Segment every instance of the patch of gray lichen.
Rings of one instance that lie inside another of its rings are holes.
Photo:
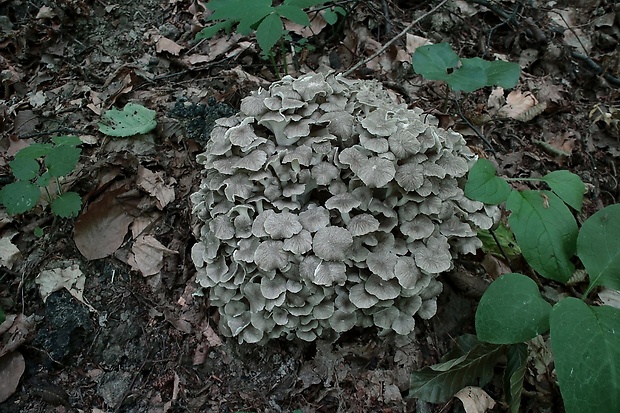
[[[224,103],[218,102],[213,98],[209,98],[208,104],[197,103],[190,102],[185,99],[180,99],[176,101],[174,106],[169,112],[169,116],[184,121],[187,136],[204,145],[208,140],[216,120],[220,118],[234,116],[238,111],[231,106]]]
[[[202,223],[192,253],[200,286],[208,290],[209,304],[219,307],[221,332],[241,342],[260,343],[281,336],[311,341],[319,337],[332,338],[356,326],[378,328],[381,334],[413,335],[416,317],[428,319],[437,312],[437,297],[443,288],[436,276],[451,269],[456,253],[473,253],[480,245],[475,228],[491,228],[498,211],[465,197],[461,186],[474,157],[460,134],[438,128],[437,118],[396,103],[377,81],[351,80],[335,75],[309,74],[296,79],[288,76],[242,100],[240,113],[217,121],[205,150],[196,160],[205,167],[200,190],[192,195],[193,213]]]

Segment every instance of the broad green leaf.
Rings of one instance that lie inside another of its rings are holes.
[[[224,29],[227,34],[231,31],[233,25],[231,21],[225,21],[223,22],[219,22],[212,25],[204,28],[196,34],[195,39],[198,40],[205,39],[209,39],[215,35],[221,30]]]
[[[529,265],[546,278],[566,283],[574,273],[574,266],[570,260],[575,253],[578,228],[575,219],[566,205],[553,193],[549,191],[512,191],[507,200],[506,207],[513,212],[509,217],[509,223],[523,254]]]
[[[550,173],[542,177],[541,180],[547,183],[554,193],[567,204],[579,212],[582,207],[583,199],[586,189],[584,184],[577,175],[565,170],[558,170]]]
[[[331,10],[325,10],[323,14],[323,17],[328,24],[333,25],[337,22],[338,18],[338,14],[335,12]]]
[[[44,144],[32,144],[22,149],[15,154],[15,159],[22,158],[28,158],[35,159],[40,158],[46,155],[52,147],[52,145],[48,143]]]
[[[447,76],[446,81],[451,88],[456,91],[463,91],[468,93],[484,87],[488,85],[487,70],[488,62],[480,58],[461,59],[462,65]]]
[[[486,253],[490,253],[498,257],[504,258],[504,253],[510,261],[522,255],[521,250],[515,240],[514,235],[503,222],[500,222],[497,228],[493,230],[480,230],[477,233],[478,238],[482,241],[482,251]]]
[[[1,324],[5,321],[6,317],[4,312],[2,308],[0,306],[0,324]]]
[[[138,104],[128,103],[122,111],[111,109],[104,113],[102,117],[103,123],[99,123],[99,131],[109,136],[122,137],[126,137],[146,133],[154,129],[157,125],[155,118],[156,112]]]
[[[528,346],[524,343],[518,343],[508,347],[507,354],[507,362],[503,377],[504,392],[506,396],[506,401],[508,404],[511,413],[519,413],[519,409],[521,400],[521,396],[523,389],[523,385],[527,364]]]
[[[288,5],[295,6],[304,9],[322,4],[326,3],[327,2],[331,0],[285,0],[283,4]]]
[[[283,25],[280,16],[274,13],[269,15],[261,22],[256,31],[256,37],[260,47],[264,53],[268,53],[280,38],[283,33]]]
[[[492,283],[485,292],[480,301],[475,317],[476,330],[478,339],[485,342],[496,344],[514,344],[527,341],[549,330],[549,313],[551,309],[551,305],[543,299],[535,282],[522,274],[509,273],[501,276]]]
[[[559,385],[567,413],[613,413],[620,412],[620,310],[609,306],[593,307],[576,298],[569,297],[562,300],[555,305],[550,315],[551,343]]]
[[[459,390],[468,385],[475,385],[479,382],[486,383],[493,377],[495,365],[498,359],[504,352],[506,346],[478,342],[474,336],[464,336],[456,339],[457,345],[454,350],[447,355],[443,362],[412,373],[411,378],[409,396],[433,403],[442,403],[447,401]]]
[[[79,137],[70,135],[71,136],[57,136],[52,138],[52,140],[56,145],[77,146],[82,144],[82,142]]]
[[[39,173],[40,165],[35,159],[24,157],[20,158],[16,158],[9,163],[12,172],[15,178],[28,181],[36,177]]]
[[[577,239],[577,254],[589,274],[590,282],[587,292],[588,293],[596,286],[602,285],[613,289],[620,290],[620,204],[615,204],[606,207],[592,215],[583,223]]]
[[[7,212],[11,215],[23,213],[32,209],[37,203],[40,197],[40,191],[39,187],[27,181],[17,181],[4,186],[0,191],[0,201],[6,208]]]
[[[79,160],[81,152],[81,149],[73,146],[56,146],[50,150],[44,161],[50,175],[54,177],[66,176],[72,172],[76,166]]]
[[[33,233],[37,238],[41,238],[44,234],[44,232],[42,228],[37,226],[37,227],[34,228]]]
[[[508,197],[511,191],[510,185],[503,179],[496,175],[496,170],[492,163],[486,159],[479,159],[469,171],[467,180],[464,191],[466,196],[471,199],[490,204],[499,204],[505,201]]]
[[[486,67],[487,82],[487,86],[500,86],[506,89],[514,88],[517,85],[521,71],[519,64],[500,60],[493,61],[490,61]]]
[[[244,33],[239,29],[240,34],[248,34],[244,31],[249,31],[250,26],[262,19],[273,11],[272,0],[227,0],[223,1],[212,1],[207,4],[207,8],[215,11],[208,19],[209,21],[218,20],[226,20],[239,22],[239,26],[243,26]]]
[[[296,6],[284,5],[284,4],[275,8],[276,12],[281,16],[293,22],[303,26],[310,26],[310,21],[307,14],[300,8]]]
[[[40,187],[47,187],[52,177],[49,171],[46,171],[38,177],[34,183]]]
[[[441,80],[446,81],[448,77],[447,70],[456,67],[459,62],[459,58],[448,43],[438,43],[440,44],[422,46],[418,47],[413,54],[412,62],[414,71],[429,80]]]
[[[51,209],[54,215],[64,218],[74,217],[78,215],[81,209],[82,204],[82,200],[78,193],[72,192],[65,192],[56,198],[51,204]]]

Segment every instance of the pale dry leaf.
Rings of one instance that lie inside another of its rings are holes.
[[[135,241],[132,248],[133,257],[128,260],[133,269],[140,271],[145,276],[157,274],[163,266],[163,260],[164,254],[177,254],[177,252],[167,248],[151,235],[140,235]]]
[[[46,102],[46,96],[44,92],[43,91],[39,91],[35,93],[29,93],[29,97],[28,101],[30,105],[34,108],[39,108],[43,106]]]
[[[410,55],[414,55],[413,54],[418,47],[432,44],[429,39],[420,36],[414,35],[407,33],[406,36],[406,50]]]
[[[288,20],[285,20],[284,25],[286,29],[295,33],[305,38],[310,37],[319,33],[327,26],[327,22],[325,20],[323,16],[323,11],[318,12],[313,12],[309,13],[310,26],[303,26]]]
[[[103,258],[112,254],[121,246],[127,233],[129,225],[140,212],[136,207],[140,199],[119,199],[128,190],[122,187],[111,191],[107,191],[100,200],[90,205],[86,211],[77,218],[74,227],[74,241],[78,249],[87,260]]]
[[[495,87],[490,94],[487,103],[487,107],[489,110],[489,114],[493,115],[497,114],[498,110],[507,102],[504,96],[504,89],[501,87]]]
[[[157,207],[161,210],[167,205],[175,199],[175,192],[171,185],[177,182],[171,177],[166,184],[163,173],[162,171],[157,172],[153,172],[146,168],[140,165],[138,169],[138,176],[136,184],[157,199]]]
[[[51,7],[47,6],[42,6],[39,10],[35,18],[38,19],[51,19],[55,17],[57,17],[57,15]]]
[[[538,104],[538,100],[529,92],[522,93],[520,90],[513,90],[506,98],[506,104],[499,109],[498,114],[500,116],[516,119],[524,113]]]
[[[45,303],[49,295],[64,288],[74,297],[88,307],[92,311],[96,311],[83,297],[86,276],[80,269],[78,263],[73,263],[66,267],[61,267],[42,271],[34,281],[39,287],[40,295]]]
[[[22,375],[25,370],[25,360],[21,353],[17,352],[13,352],[0,357],[0,403],[2,403],[15,393]]]
[[[16,232],[10,232],[3,235],[0,239],[0,265],[4,266],[7,268],[11,269],[16,261],[21,255],[19,249],[13,244],[11,240],[16,234]]]
[[[467,386],[456,393],[454,397],[458,398],[463,404],[464,409],[466,413],[484,413],[495,406],[495,402],[482,388],[471,386]]]
[[[20,314],[17,315],[11,314],[6,316],[5,321],[0,326],[0,357],[15,350],[25,342],[28,341],[35,330],[36,326],[35,315],[27,316]]]
[[[175,56],[179,56],[180,52],[182,51],[184,47],[178,44],[172,40],[162,36],[157,40],[156,45],[156,52],[159,53],[163,52],[167,52]]]
[[[620,291],[615,290],[606,288],[603,288],[598,294],[599,299],[603,304],[620,309]]]

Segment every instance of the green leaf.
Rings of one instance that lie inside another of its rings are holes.
[[[507,200],[506,207],[513,212],[509,217],[509,223],[523,254],[529,265],[546,278],[566,283],[571,277],[574,271],[574,266],[570,260],[576,251],[577,227],[575,219],[566,205],[556,195],[549,191],[512,191]]]
[[[283,25],[280,16],[274,13],[266,17],[259,25],[256,32],[256,37],[260,47],[264,53],[268,53],[280,38],[283,33]]]
[[[20,214],[30,210],[36,205],[40,197],[40,191],[39,187],[27,181],[17,181],[3,187],[0,191],[0,201],[6,208],[9,215]]]
[[[288,5],[295,6],[304,9],[316,6],[327,2],[331,0],[285,0],[283,4]]]
[[[57,136],[52,138],[52,141],[57,145],[73,146],[77,146],[82,144],[82,142],[79,137],[70,135],[71,136]]]
[[[53,177],[65,176],[71,173],[76,166],[79,160],[82,149],[71,146],[66,146],[57,146],[51,149],[44,161],[49,173]]]
[[[504,352],[505,346],[478,342],[474,336],[469,335],[456,338],[457,344],[454,350],[447,355],[442,363],[427,367],[411,374],[410,389],[409,396],[433,403],[442,403],[447,401],[459,390],[468,385],[488,382],[494,375],[494,367],[498,359]]]
[[[486,68],[487,82],[486,86],[500,86],[506,89],[514,88],[517,85],[521,71],[519,64],[500,60],[489,61]]]
[[[9,165],[13,174],[17,179],[26,181],[30,180],[34,178],[39,174],[40,164],[34,159],[26,157],[16,158],[8,164]]]
[[[45,171],[44,173],[39,176],[35,182],[35,184],[39,186],[40,187],[47,187],[52,177],[49,171]]]
[[[293,22],[303,26],[309,26],[310,22],[307,14],[300,8],[295,6],[287,5],[283,4],[275,8],[276,12],[281,16]]]
[[[2,308],[0,306],[0,324],[1,324],[5,321],[6,317],[4,312]]]
[[[215,35],[221,30],[224,29],[227,34],[231,31],[233,23],[230,21],[225,21],[223,22],[219,22],[212,25],[204,28],[199,32],[195,35],[195,40],[209,39]]]
[[[99,123],[99,131],[109,136],[122,137],[126,137],[146,133],[154,129],[157,125],[155,118],[156,112],[138,104],[128,103],[122,111],[112,109],[105,112],[102,119],[105,123]]]
[[[323,14],[323,17],[328,24],[333,25],[337,22],[338,18],[338,14],[335,12],[331,10],[325,10]]]
[[[577,239],[577,254],[589,274],[590,282],[586,295],[595,287],[601,285],[620,291],[620,204],[615,204],[606,207],[591,216],[583,223]]]
[[[51,204],[51,209],[54,215],[64,218],[74,217],[78,215],[81,209],[82,204],[82,200],[78,193],[72,192],[65,192],[56,198]]]
[[[414,71],[429,80],[447,80],[448,76],[447,69],[454,68],[459,64],[459,58],[448,43],[438,43],[440,44],[421,46],[414,51],[412,62]]]
[[[509,273],[501,276],[492,283],[485,292],[480,301],[475,317],[476,330],[479,340],[495,344],[514,344],[527,341],[549,330],[549,314],[551,310],[551,305],[543,299],[535,282],[522,274]]]
[[[503,377],[504,392],[506,396],[506,401],[509,407],[511,413],[519,413],[519,410],[523,388],[523,383],[527,365],[528,346],[524,343],[520,343],[509,346],[507,352],[507,362]]]
[[[576,298],[569,297],[562,300],[554,306],[550,317],[551,343],[559,385],[567,413],[614,413],[620,411],[620,310],[609,306],[593,307]]]
[[[37,226],[37,227],[34,228],[33,233],[37,238],[41,238],[44,234],[44,232],[42,228]]]
[[[468,178],[464,189],[465,195],[471,199],[490,204],[499,204],[505,201],[508,197],[511,191],[510,185],[503,179],[497,176],[495,167],[489,160],[481,158],[473,165],[468,174]]]
[[[15,159],[22,158],[38,159],[46,155],[52,147],[52,145],[48,143],[44,144],[32,144],[22,149],[15,154]]]
[[[488,62],[480,58],[461,59],[462,65],[447,76],[446,81],[451,88],[456,91],[463,91],[469,93],[486,86],[488,82],[487,73]]]
[[[478,238],[482,241],[482,250],[483,252],[492,254],[503,259],[505,253],[509,260],[513,260],[521,256],[521,250],[518,245],[511,230],[502,222],[500,222],[497,228],[493,230],[493,235],[490,230],[479,230],[477,233]]]
[[[586,189],[584,184],[579,177],[575,174],[565,170],[558,170],[550,173],[542,177],[541,180],[547,183],[554,193],[567,204],[579,212],[582,207],[583,199]]]

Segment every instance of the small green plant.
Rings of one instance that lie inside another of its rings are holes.
[[[53,138],[51,143],[33,144],[17,152],[14,159],[8,164],[16,180],[0,189],[0,202],[11,215],[24,213],[34,208],[41,197],[41,189],[43,189],[54,215],[64,218],[77,216],[81,208],[82,201],[80,196],[74,192],[63,192],[61,186],[61,179],[71,173],[77,164],[82,150],[76,146],[82,143],[77,136],[59,136]],[[57,195],[52,195],[49,187],[50,183],[55,184]]]
[[[414,71],[428,80],[438,80],[443,81],[455,91],[471,92],[487,86],[500,86],[504,88],[511,88],[517,85],[520,74],[520,68],[518,64],[501,60],[489,61],[479,58],[460,58],[447,42],[419,47],[414,51],[412,62]]]
[[[217,22],[203,29],[196,35],[196,39],[209,39],[222,30],[229,34],[236,24],[236,31],[242,35],[247,35],[255,30],[258,43],[262,51],[263,57],[270,58],[275,62],[272,50],[276,44],[290,34],[284,27],[283,18],[303,26],[310,26],[310,19],[304,9],[327,3],[331,0],[286,0],[277,6],[273,6],[272,0],[211,0],[206,7],[214,12],[207,20]],[[340,5],[325,10],[323,16],[327,23],[335,25],[339,14],[345,16],[346,12]]]
[[[608,306],[595,306],[584,302],[589,294],[597,285],[620,290],[620,204],[611,205],[593,214],[579,228],[569,208],[581,210],[585,187],[577,176],[567,171],[556,171],[539,178],[525,180],[545,182],[551,190],[514,190],[505,179],[498,177],[492,164],[486,160],[479,160],[470,171],[465,189],[466,196],[490,204],[505,203],[510,212],[509,223],[526,261],[543,277],[563,283],[568,283],[575,271],[574,256],[579,258],[589,276],[589,285],[581,299],[567,296],[552,304],[543,298],[536,283],[526,275],[514,273],[505,274],[492,283],[481,299],[475,316],[477,337],[471,336],[457,340],[458,350],[446,356],[442,363],[412,374],[411,395],[433,402],[445,401],[463,386],[479,381],[481,385],[489,382],[499,356],[505,355],[507,360],[504,376],[505,393],[511,412],[518,413],[527,360],[527,341],[549,331],[559,386],[567,412],[620,412],[620,309]]]

